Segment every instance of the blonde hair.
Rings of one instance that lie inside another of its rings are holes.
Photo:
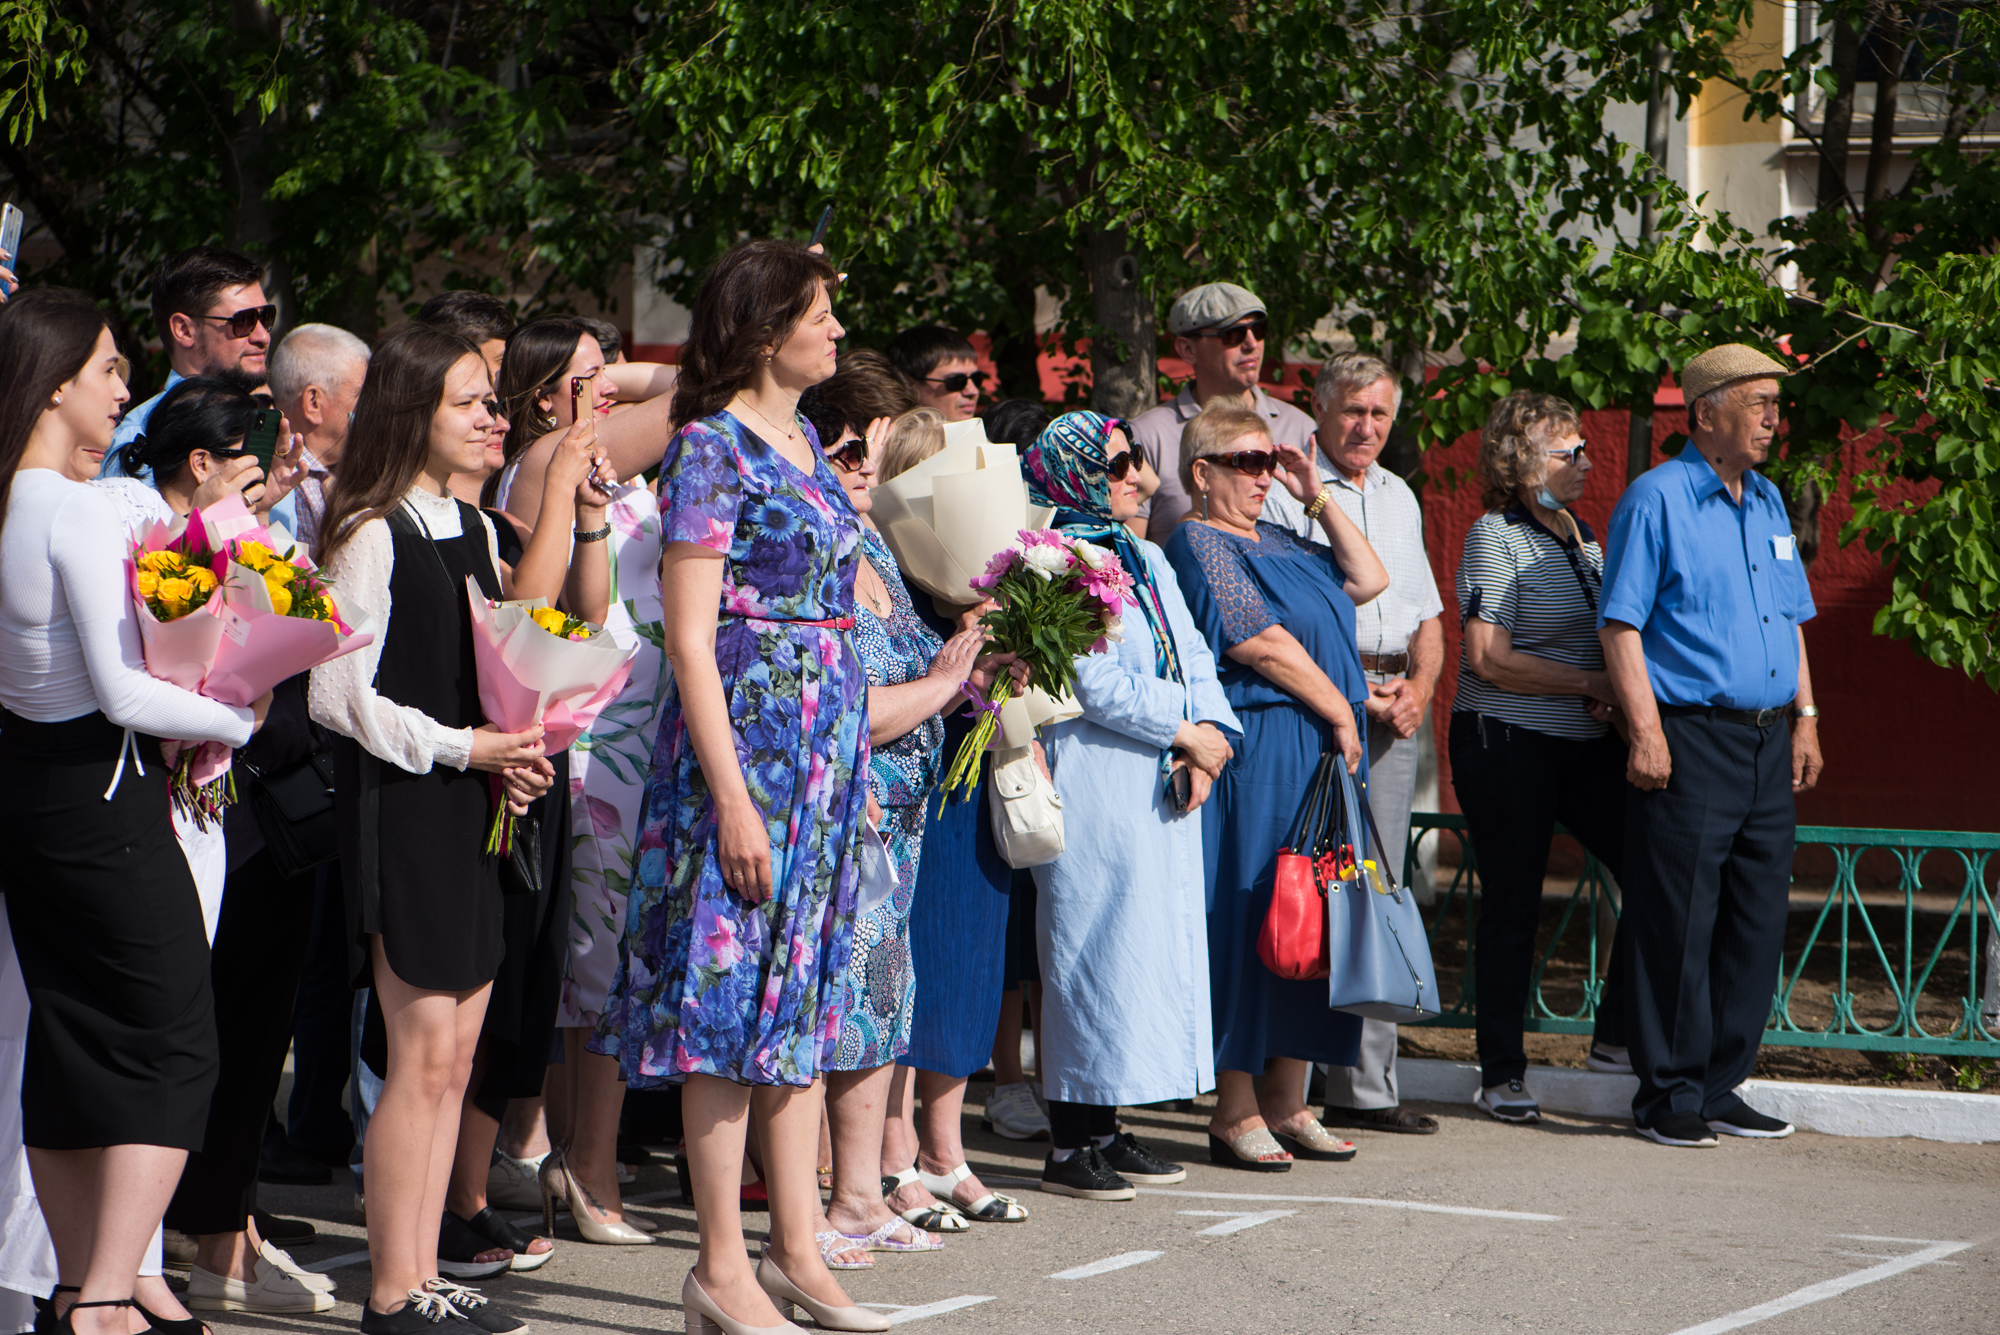
[[[1196,459],[1223,453],[1227,447],[1245,434],[1257,433],[1272,441],[1269,425],[1261,415],[1235,399],[1217,397],[1184,426],[1180,444],[1179,472],[1185,494],[1191,497],[1197,495],[1191,466]]]
[[[941,414],[934,409],[919,407],[906,412],[896,418],[885,441],[877,465],[877,483],[885,482],[929,458],[943,448],[945,422]]]
[[[1547,394],[1524,390],[1514,392],[1495,404],[1482,431],[1478,465],[1484,488],[1483,504],[1490,510],[1501,510],[1514,502],[1523,488],[1539,484],[1547,474],[1547,443],[1581,427],[1577,410],[1566,401]]]

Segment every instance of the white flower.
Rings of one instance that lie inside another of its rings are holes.
[[[1078,559],[1092,570],[1103,570],[1112,555],[1105,549],[1089,542],[1078,540],[1073,545]]]
[[[1071,562],[1067,553],[1059,549],[1040,545],[1025,550],[1024,561],[1047,581],[1054,573],[1066,573],[1071,567]]]

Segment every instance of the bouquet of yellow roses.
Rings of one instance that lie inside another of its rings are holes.
[[[227,704],[246,706],[288,678],[372,642],[372,633],[352,627],[341,618],[330,589],[303,551],[255,522],[240,496],[192,513],[184,530],[176,533],[160,525],[138,543],[128,564],[148,670],[155,676]],[[176,803],[206,825],[234,800],[229,749],[215,742],[173,746],[179,753],[173,787]]]

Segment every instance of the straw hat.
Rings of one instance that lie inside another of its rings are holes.
[[[1732,343],[1711,348],[1689,361],[1680,373],[1680,384],[1685,402],[1690,404],[1717,388],[1738,380],[1753,378],[1782,378],[1793,374],[1795,368],[1787,367],[1748,345]]]

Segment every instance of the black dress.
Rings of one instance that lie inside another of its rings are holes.
[[[503,957],[503,914],[497,862],[482,852],[494,802],[487,773],[437,766],[419,776],[370,754],[351,738],[337,741],[336,809],[347,906],[351,972],[355,987],[373,986],[368,937],[380,934],[387,962],[403,982],[425,990],[469,991],[492,982]],[[486,722],[479,702],[471,620],[464,582],[469,575],[489,599],[501,596],[481,514],[459,501],[460,536],[434,540],[405,505],[387,516],[395,555],[390,581],[391,610],[373,685],[378,696],[421,711],[446,728],[471,728]]]

